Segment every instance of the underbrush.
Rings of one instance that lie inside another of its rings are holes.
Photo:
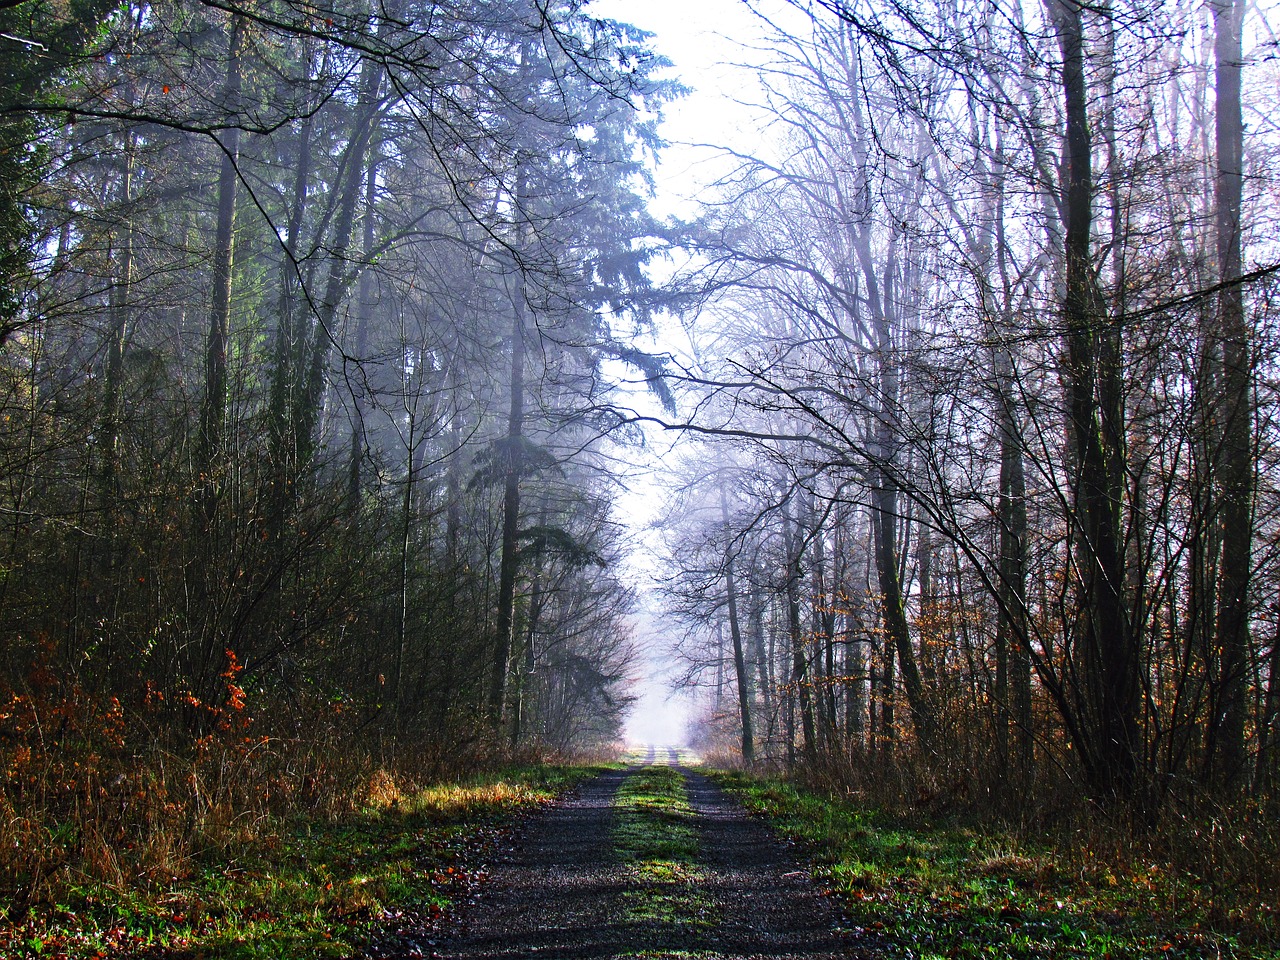
[[[816,864],[816,876],[840,901],[851,923],[867,941],[884,947],[887,954],[922,958],[1132,958],[1227,958],[1272,960],[1280,955],[1280,927],[1276,915],[1276,889],[1250,884],[1231,890],[1210,884],[1170,856],[1167,842],[1156,839],[1135,846],[1101,825],[1079,828],[1070,836],[1043,834],[1037,837],[883,812],[857,799],[798,789],[790,783],[723,773],[722,779],[752,811],[768,816],[782,832],[807,846]]]
[[[349,956],[378,932],[409,923],[428,923],[458,890],[478,881],[467,864],[478,846],[495,841],[490,821],[499,814],[541,803],[581,774],[565,768],[535,766],[502,770],[477,751],[451,758],[403,743],[397,752],[360,736],[354,713],[342,700],[296,700],[288,710],[255,705],[239,684],[240,666],[229,652],[217,695],[202,701],[190,695],[169,699],[145,684],[123,699],[94,695],[39,665],[21,689],[0,690],[0,956]]]
[[[505,836],[504,824],[515,811],[543,804],[590,771],[586,768],[537,766],[511,769],[455,782],[414,787],[378,770],[360,808],[338,817],[271,818],[257,823],[254,834],[190,858],[181,874],[129,885],[85,879],[62,886],[59,900],[0,923],[0,955],[12,958],[150,956],[245,958],[348,957],[364,954],[379,941],[394,944],[410,936],[422,937],[457,898],[464,897],[487,878],[482,865]]]

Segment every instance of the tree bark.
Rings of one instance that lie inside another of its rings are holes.
[[[905,610],[899,567],[896,530],[898,508],[896,486],[881,471],[873,495],[876,513],[875,535],[876,564],[886,636],[890,652],[886,654],[886,661],[896,656],[914,728],[921,748],[927,752],[934,747],[935,725],[916,658]]]
[[[350,136],[344,158],[329,254],[330,260],[325,289],[316,310],[309,337],[303,338],[302,362],[288,374],[292,378],[302,377],[300,389],[296,389],[290,431],[291,444],[296,453],[290,482],[296,483],[298,477],[312,462],[319,440],[317,433],[325,386],[325,375],[333,341],[336,337],[335,322],[340,304],[345,296],[350,268],[348,257],[354,227],[356,206],[365,181],[366,163],[374,134],[374,121],[380,108],[381,89],[385,71],[379,59],[368,57],[362,64]],[[393,3],[388,8],[378,27],[378,37],[384,39],[396,14]]]
[[[1098,367],[1119,363],[1100,343],[1101,306],[1092,271],[1090,243],[1093,187],[1082,8],[1075,0],[1048,0],[1062,58],[1062,81],[1066,122],[1062,204],[1065,217],[1065,286],[1063,312],[1067,346],[1065,373],[1070,443],[1075,460],[1072,487],[1077,563],[1082,601],[1078,641],[1088,735],[1080,752],[1093,792],[1102,800],[1123,800],[1133,797],[1141,751],[1137,714],[1140,696],[1139,661],[1123,598],[1124,573],[1120,529],[1121,505],[1114,481],[1114,459],[1106,441],[1114,427],[1105,423],[1113,414],[1099,394],[1106,394],[1120,371]]]
[[[271,461],[273,486],[269,511],[269,534],[274,542],[279,543],[293,496],[297,457],[296,439],[292,434],[292,422],[299,386],[295,372],[301,364],[300,339],[297,294],[300,283],[297,255],[309,188],[313,116],[309,112],[299,129],[293,188],[281,267],[280,288],[269,390],[269,456]],[[306,60],[311,61],[310,46]]]
[[[801,541],[794,521],[789,510],[784,513],[784,547],[787,557],[786,584],[785,589],[792,664],[791,681],[795,691],[792,700],[799,703],[804,756],[808,761],[816,758],[817,742],[811,686],[801,620],[799,585],[802,579],[801,560]]]
[[[1251,363],[1250,334],[1245,315],[1242,288],[1238,282],[1242,271],[1241,219],[1243,140],[1241,96],[1243,0],[1215,0],[1211,5],[1215,22],[1217,175],[1215,184],[1216,224],[1219,282],[1225,285],[1218,297],[1219,333],[1222,345],[1222,437],[1218,476],[1222,552],[1218,596],[1218,621],[1215,647],[1219,658],[1212,712],[1206,736],[1206,767],[1211,780],[1228,787],[1238,787],[1245,774],[1246,675],[1250,635],[1248,594],[1252,551],[1252,497],[1253,493]]]
[[[1000,519],[999,587],[1000,597],[996,643],[1000,662],[997,681],[997,699],[1001,713],[997,734],[1000,759],[1007,775],[1015,775],[1019,785],[1026,784],[1031,772],[1033,748],[1031,696],[1031,663],[1028,649],[1026,575],[1026,561],[1028,526],[1022,442],[1013,412],[1012,359],[1004,347],[997,348],[997,366],[1000,443],[999,513]],[[1010,749],[1010,732],[1014,745]]]
[[[223,89],[223,100],[230,124],[223,138],[219,178],[217,219],[212,257],[212,290],[205,358],[205,387],[196,464],[198,488],[207,520],[211,520],[216,505],[218,461],[223,447],[228,399],[227,359],[233,262],[233,230],[238,187],[238,167],[240,136],[238,113],[242,86],[241,51],[245,28],[243,19],[234,17],[227,49],[227,72]]]
[[[750,615],[753,655],[755,661],[758,687],[761,693],[761,705],[765,722],[765,732],[764,749],[767,757],[775,733],[774,722],[772,663],[766,647],[764,617],[764,604],[755,574],[753,574],[749,593]]]
[[[366,263],[361,271],[357,295],[359,313],[353,350],[356,361],[360,363],[367,353],[369,330],[374,309],[371,261],[375,239],[375,225],[374,210],[376,198],[377,162],[376,157],[369,162],[366,175],[365,202],[363,216],[363,246]],[[357,369],[353,393],[353,408],[348,469],[348,508],[353,516],[358,513],[363,493],[362,469],[367,444],[365,419],[367,403],[366,394],[366,379],[363,370]]]
[[[734,555],[727,546],[725,560],[726,597],[730,632],[732,641],[741,731],[741,749],[743,762],[749,766],[754,762],[754,738],[751,705],[751,691],[744,650],[744,646],[738,608],[737,587],[734,570]],[[721,515],[726,539],[730,535],[728,506],[725,494],[722,488],[720,494]]]
[[[1278,620],[1272,639],[1271,647],[1267,661],[1268,677],[1261,716],[1258,723],[1258,745],[1254,786],[1255,794],[1265,795],[1275,783],[1280,764],[1276,762],[1280,754],[1275,743],[1280,733],[1276,728],[1280,721],[1280,620]]]
[[[133,198],[133,181],[136,158],[136,133],[131,128],[126,135],[120,192],[123,213],[118,272],[111,291],[110,310],[111,323],[108,338],[103,383],[103,405],[101,431],[99,443],[100,461],[99,493],[100,507],[109,531],[119,495],[119,438],[123,413],[122,405],[124,354],[131,305],[134,250],[134,227],[131,206]],[[104,565],[108,570],[114,562],[114,549],[109,547],[104,554]]]
[[[511,337],[510,398],[507,433],[504,443],[505,469],[502,530],[499,578],[491,677],[488,699],[488,711],[491,722],[498,729],[503,725],[513,631],[515,586],[518,569],[518,539],[521,493],[520,486],[524,417],[524,381],[526,321],[525,280],[517,264],[514,292],[511,299],[513,310]]]

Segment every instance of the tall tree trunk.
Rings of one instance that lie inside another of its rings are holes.
[[[530,589],[527,624],[524,631],[525,640],[522,659],[523,667],[518,678],[510,744],[514,747],[518,747],[536,713],[533,707],[534,693],[533,684],[537,662],[536,640],[545,603],[545,592],[542,572],[535,571]],[[542,510],[539,525],[545,525],[547,521],[545,505]]]
[[[791,681],[795,691],[794,698],[799,703],[804,755],[808,761],[815,759],[817,747],[816,732],[810,677],[801,620],[799,586],[802,580],[801,556],[802,542],[789,509],[784,512],[784,548],[787,556],[786,601],[792,664]]]
[[[125,342],[131,308],[134,249],[134,225],[131,207],[133,199],[133,182],[136,160],[136,133],[131,128],[126,135],[120,192],[123,217],[119,250],[119,264],[112,287],[110,302],[110,324],[103,381],[103,405],[99,444],[100,467],[99,486],[100,507],[109,534],[113,528],[112,520],[119,496],[119,437],[123,414],[122,403]],[[110,547],[104,553],[104,568],[109,570],[114,563],[114,548]]]
[[[750,616],[753,656],[756,665],[757,681],[761,696],[761,705],[765,722],[765,755],[769,755],[769,745],[773,741],[775,730],[773,691],[772,662],[766,649],[764,615],[764,602],[753,572],[749,594]]]
[[[834,598],[829,594],[827,581],[829,576],[825,540],[814,507],[812,493],[805,498],[805,526],[812,536],[811,578],[813,595],[812,623],[816,649],[815,660],[821,667],[816,687],[818,731],[819,740],[825,750],[838,749],[835,715],[834,650],[833,642]]]
[[[407,406],[407,444],[405,454],[406,475],[401,497],[400,538],[399,550],[397,631],[393,662],[392,694],[397,732],[404,727],[404,673],[408,653],[409,619],[411,595],[411,561],[415,527],[415,510],[414,501],[416,474],[415,457],[418,445],[418,410],[416,402],[408,402]]]
[[[744,651],[744,646],[738,608],[737,587],[734,570],[734,554],[727,546],[725,560],[726,593],[729,624],[732,642],[741,731],[741,748],[744,764],[751,765],[754,761],[754,735],[752,722],[750,681]],[[724,489],[720,490],[720,500],[722,521],[726,538],[730,536],[728,505]]]
[[[1222,343],[1222,444],[1218,470],[1222,553],[1218,597],[1218,623],[1216,644],[1219,660],[1206,746],[1207,765],[1214,780],[1231,788],[1240,785],[1245,771],[1246,674],[1249,644],[1249,612],[1248,595],[1252,550],[1252,496],[1253,492],[1251,366],[1250,337],[1239,280],[1242,270],[1241,218],[1243,142],[1241,96],[1243,0],[1215,0],[1211,4],[1215,23],[1217,176],[1215,186],[1217,251],[1220,283],[1224,284],[1218,299],[1219,331]]]
[[[867,669],[863,641],[855,637],[854,622],[851,617],[846,627],[844,664],[845,678],[845,735],[848,742],[855,750],[866,747],[867,733],[866,675]]]
[[[513,630],[515,586],[518,570],[518,548],[524,415],[524,381],[526,322],[525,280],[518,265],[512,299],[513,312],[511,336],[510,399],[507,433],[504,443],[504,465],[505,469],[501,550],[491,678],[488,700],[489,717],[495,728],[501,728],[504,718]]]
[[[886,655],[886,672],[892,669],[889,661],[896,656],[914,728],[921,748],[928,753],[935,745],[935,727],[931,708],[928,704],[913,645],[905,612],[897,545],[896,526],[898,510],[896,485],[881,470],[873,495],[877,517],[875,525],[877,573],[886,635],[889,651]],[[893,691],[885,690],[890,697]]]
[[[242,18],[234,16],[228,43],[226,76],[223,88],[223,102],[230,124],[223,137],[218,190],[217,218],[212,263],[212,290],[205,358],[204,392],[196,466],[201,500],[207,520],[211,520],[216,504],[218,485],[216,476],[221,467],[219,461],[223,446],[228,400],[228,380],[227,361],[233,262],[233,229],[237,198],[240,131],[238,127],[242,83],[241,50],[246,27]]]
[[[1138,657],[1123,598],[1124,577],[1120,530],[1121,503],[1114,481],[1114,456],[1106,440],[1114,432],[1111,385],[1119,379],[1118,360],[1100,341],[1109,338],[1110,331],[1099,331],[1102,310],[1092,271],[1090,243],[1093,188],[1082,9],[1076,0],[1047,0],[1062,56],[1062,80],[1066,120],[1063,207],[1065,218],[1065,286],[1063,313],[1067,345],[1065,376],[1071,445],[1075,460],[1072,488],[1078,574],[1084,604],[1078,628],[1088,736],[1079,746],[1092,789],[1101,800],[1130,799],[1135,788],[1141,749],[1137,716],[1140,694]]]
[[[897,658],[913,726],[921,748],[926,752],[934,748],[935,725],[925,692],[905,610],[897,527],[900,518],[898,481],[895,475],[897,410],[899,402],[899,381],[898,360],[893,354],[892,334],[885,311],[874,310],[878,341],[875,359],[879,369],[879,406],[874,427],[876,462],[873,467],[872,503],[876,521],[874,525],[876,567],[887,641]],[[881,293],[885,300],[891,299],[890,291]]]
[[[289,434],[296,453],[292,483],[311,465],[319,440],[317,433],[325,389],[325,377],[332,345],[338,335],[335,326],[339,306],[344,298],[351,269],[348,257],[354,227],[356,206],[365,181],[366,163],[380,106],[384,69],[379,58],[367,57],[362,64],[350,135],[344,155],[329,253],[329,268],[324,291],[316,308],[309,337],[302,338],[303,353],[298,367],[290,372],[291,377],[301,378],[301,388],[297,389]],[[385,39],[397,14],[397,4],[389,4],[378,26],[378,39]]]
[[[373,297],[373,278],[371,264],[375,239],[375,225],[374,210],[376,197],[377,161],[376,156],[369,161],[366,177],[365,202],[363,216],[363,247],[366,263],[360,273],[357,295],[359,313],[353,351],[357,363],[363,361],[367,352],[369,331],[374,308]],[[363,370],[357,368],[353,390],[353,408],[348,469],[348,508],[354,516],[359,510],[363,492],[362,470],[367,442],[366,433],[367,381]]]
[[[1008,673],[1009,709],[1015,746],[1010,759],[1016,785],[1024,788],[1030,784],[1034,761],[1034,737],[1032,703],[1032,655],[1028,621],[1027,573],[1028,565],[1028,523],[1023,439],[1016,410],[1016,372],[1012,348],[997,342],[996,371],[998,391],[1000,442],[1000,584],[1001,598],[998,630],[1003,630]],[[994,260],[1000,283],[1000,314],[1006,332],[1012,333],[1014,324],[1013,309],[1014,283],[1011,277],[1010,254],[1005,227],[1005,161],[1002,131],[997,130],[992,175],[994,202]]]
[[[1012,380],[1012,359],[1005,348],[997,347],[997,368],[1000,442],[999,555],[999,608],[996,642],[1000,660],[997,699],[1001,713],[997,733],[1000,760],[1005,772],[1019,787],[1024,786],[1031,773],[1033,742],[1031,697],[1031,663],[1028,647],[1026,564],[1028,526],[1022,441],[1014,414]],[[1010,749],[1010,732],[1014,746]]]
[[[1261,716],[1258,723],[1258,745],[1254,785],[1256,794],[1264,795],[1275,785],[1280,766],[1280,751],[1275,746],[1280,733],[1276,726],[1280,723],[1280,620],[1278,618],[1272,637],[1271,647],[1267,661],[1268,677]]]
[[[898,447],[901,431],[899,410],[901,401],[900,360],[895,354],[894,334],[900,323],[894,284],[899,234],[893,233],[882,275],[878,275],[869,233],[864,229],[852,237],[865,285],[875,339],[874,360],[876,368],[878,398],[871,431],[875,439],[871,497],[874,520],[874,547],[886,637],[898,661],[914,729],[922,749],[927,752],[934,748],[935,725],[925,692],[905,610],[897,529],[899,515]],[[893,696],[891,687],[886,689],[886,696]],[[893,670],[886,658],[886,669]]]
[[[713,696],[713,713],[718,718],[722,714],[725,684],[723,623],[717,619],[714,626],[713,636],[714,640],[711,660],[714,665]]]
[[[298,251],[309,186],[312,147],[313,115],[308,112],[299,130],[294,172],[294,181],[281,267],[280,287],[269,389],[269,454],[272,470],[272,490],[268,522],[271,539],[279,544],[295,490],[293,485],[296,475],[297,450],[291,427],[299,386],[295,372],[301,364],[299,320],[297,298],[300,285]],[[311,63],[311,54],[308,46],[307,63]]]

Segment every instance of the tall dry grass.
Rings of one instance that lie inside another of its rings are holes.
[[[39,663],[20,687],[0,688],[0,903],[8,902],[10,920],[91,881],[124,887],[162,883],[191,874],[201,861],[241,845],[272,837],[286,818],[301,815],[333,819],[360,807],[389,807],[445,773],[460,760],[419,745],[400,751],[367,731],[342,706],[314,699],[267,707],[250,702],[238,684],[239,666],[229,659],[223,694],[216,703],[202,703],[191,697],[167,698],[144,683],[127,698],[93,693]]]

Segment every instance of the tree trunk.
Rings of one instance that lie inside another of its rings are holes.
[[[366,263],[360,273],[357,296],[359,313],[353,352],[357,363],[363,361],[367,352],[369,329],[374,308],[373,297],[373,279],[371,267],[375,237],[374,207],[376,198],[377,163],[376,156],[368,163],[363,218],[363,247]],[[359,512],[363,491],[362,470],[366,447],[366,378],[363,370],[357,369],[353,389],[353,406],[348,471],[348,508],[353,516]]]
[[[269,534],[274,542],[279,543],[294,494],[297,451],[291,429],[298,388],[295,372],[301,364],[299,324],[297,298],[300,281],[297,255],[309,187],[313,115],[307,114],[299,130],[293,189],[281,268],[277,323],[269,388],[268,438],[273,484],[269,512]],[[311,57],[308,47],[308,64]]]
[[[310,466],[319,442],[317,431],[325,387],[325,376],[332,345],[337,336],[335,325],[338,309],[345,295],[351,266],[348,260],[358,198],[365,182],[366,162],[373,136],[375,119],[380,108],[380,91],[385,71],[377,58],[368,57],[362,63],[350,137],[345,153],[329,252],[329,269],[324,292],[317,306],[309,337],[302,338],[303,351],[297,368],[288,372],[291,378],[303,377],[300,389],[296,389],[289,434],[296,456],[291,484]],[[393,3],[388,8],[378,27],[379,38],[385,37],[396,14]]]
[[[446,489],[445,528],[446,555],[450,568],[450,576],[455,575],[461,564],[460,549],[460,536],[462,523],[463,465],[462,381],[458,357],[450,357],[448,374],[449,394],[453,399],[453,406],[449,418],[449,454],[445,480]]]
[[[1138,657],[1124,603],[1124,576],[1120,529],[1121,506],[1114,480],[1114,456],[1106,441],[1112,431],[1109,386],[1119,378],[1118,359],[1099,343],[1111,334],[1100,330],[1101,308],[1092,270],[1090,247],[1093,189],[1082,10],[1075,0],[1048,0],[1063,62],[1062,79],[1066,120],[1063,208],[1066,222],[1064,318],[1067,352],[1064,374],[1069,418],[1069,437],[1075,458],[1072,488],[1078,574],[1083,602],[1079,624],[1080,668],[1088,733],[1080,754],[1094,794],[1107,801],[1132,798],[1141,754],[1137,715],[1140,694]]]
[[[934,747],[934,723],[921,676],[905,610],[897,532],[899,513],[898,481],[895,475],[897,410],[899,401],[899,375],[888,318],[882,309],[874,311],[878,341],[875,359],[879,369],[879,406],[874,427],[876,462],[873,467],[872,504],[876,521],[874,525],[876,568],[887,640],[897,658],[913,726],[921,748],[927,753]],[[887,301],[891,297],[886,289],[882,295]]]
[[[786,601],[792,663],[791,680],[799,706],[801,727],[804,741],[803,752],[807,760],[815,760],[817,747],[815,723],[807,659],[801,621],[799,586],[802,578],[801,561],[801,541],[789,510],[784,513],[784,547],[787,558]]]
[[[526,321],[525,282],[518,266],[512,302],[513,312],[511,339],[511,388],[507,435],[504,442],[505,471],[500,565],[491,679],[488,700],[488,711],[491,722],[498,729],[503,725],[513,631],[515,586],[518,569],[518,543],[524,414],[524,380]]]
[[[1280,619],[1277,619],[1267,662],[1268,676],[1262,712],[1258,725],[1258,746],[1255,777],[1255,792],[1259,795],[1266,795],[1276,782],[1276,776],[1280,766],[1277,762],[1280,752],[1276,748],[1276,741],[1280,733],[1276,728],[1280,720]]]
[[[537,714],[533,706],[537,690],[534,684],[538,653],[537,638],[543,611],[546,603],[542,572],[537,572],[533,577],[530,593],[528,621],[524,633],[523,668],[520,675],[511,741],[513,747],[518,746]],[[544,507],[540,524],[546,524],[546,511]]]
[[[408,403],[407,442],[405,457],[406,473],[401,498],[400,537],[399,547],[397,632],[393,663],[392,696],[397,731],[403,728],[404,712],[404,673],[408,650],[409,620],[411,592],[410,571],[415,526],[414,493],[416,475],[415,454],[417,447],[417,404]]]
[[[805,526],[812,534],[812,552],[811,575],[813,598],[812,624],[818,662],[821,668],[816,687],[818,735],[824,750],[838,749],[835,715],[834,652],[833,638],[834,628],[834,600],[827,588],[828,573],[824,533],[820,530],[811,493],[805,501]]]
[[[1252,549],[1252,418],[1250,337],[1239,280],[1242,270],[1241,213],[1243,146],[1241,96],[1243,0],[1213,0],[1212,7],[1216,31],[1216,129],[1217,173],[1215,189],[1219,282],[1225,284],[1218,297],[1219,334],[1222,342],[1222,441],[1218,472],[1222,553],[1218,597],[1218,625],[1215,645],[1219,659],[1212,711],[1206,737],[1206,768],[1213,781],[1232,788],[1241,784],[1245,770],[1246,675],[1249,645],[1249,612],[1248,595]]]
[[[133,181],[136,159],[136,134],[131,128],[126,135],[120,192],[123,217],[117,275],[112,287],[110,303],[110,325],[103,381],[103,409],[99,443],[100,463],[99,492],[100,507],[109,534],[113,527],[112,520],[119,497],[119,434],[123,414],[122,403],[124,352],[131,305],[134,249],[134,227],[131,206],[133,198]],[[114,563],[114,548],[109,546],[104,553],[104,569],[109,570]]]
[[[734,558],[732,550],[726,549],[725,572],[728,615],[733,651],[741,730],[741,746],[743,762],[749,766],[754,762],[754,738],[751,709],[751,692],[738,609],[737,588],[734,571]],[[726,539],[730,536],[727,500],[723,488],[720,492],[721,513]]]
[[[224,135],[219,177],[217,219],[212,257],[212,292],[205,359],[205,380],[196,468],[201,500],[207,520],[211,520],[216,504],[218,485],[216,480],[224,438],[228,399],[227,359],[233,262],[233,230],[237,196],[240,131],[237,125],[242,84],[241,51],[245,28],[243,19],[234,17],[228,42],[227,71],[223,89],[223,102],[231,123]]]
[[[897,508],[897,492],[895,484],[880,472],[873,495],[876,513],[876,564],[887,643],[886,666],[892,657],[896,657],[919,745],[926,752],[934,748],[934,723],[919,670],[906,616],[900,576],[896,532]]]
[[[761,693],[761,705],[765,722],[765,755],[769,756],[769,745],[773,741],[775,730],[773,691],[772,664],[766,648],[764,618],[764,603],[753,573],[749,596],[751,631],[752,635],[753,655],[756,667],[758,687]]]

